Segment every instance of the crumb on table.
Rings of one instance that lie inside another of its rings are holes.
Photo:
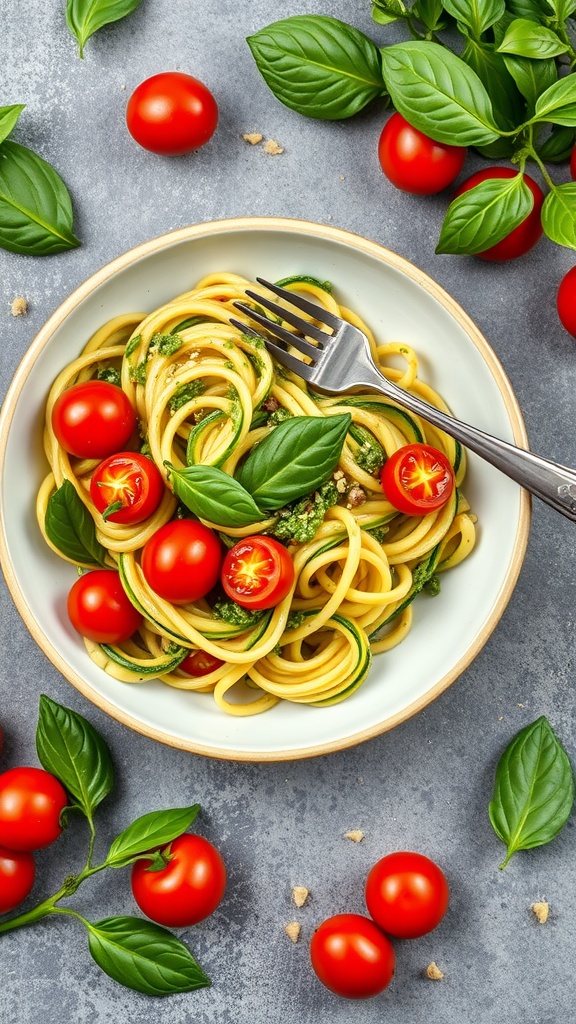
[[[284,152],[283,146],[282,148],[277,141],[272,139],[268,139],[264,144],[263,148],[267,154],[272,155],[278,155]]]
[[[361,842],[366,835],[360,830],[352,830],[345,833],[345,837],[356,843]]]
[[[309,894],[309,890],[303,886],[295,886],[292,890],[292,899],[294,903],[297,907],[302,907],[308,898]]]
[[[255,132],[242,134],[242,139],[252,145],[256,145],[262,141],[263,137],[262,133]]]
[[[547,901],[539,901],[532,904],[531,909],[539,923],[544,924],[548,920],[550,907]]]
[[[11,305],[11,312],[12,316],[17,316],[26,315],[28,310],[28,304],[26,299],[22,296],[18,296],[13,299]]]
[[[444,978],[444,973],[440,969],[435,962],[431,962],[426,969],[425,973],[428,978],[432,980],[440,980]]]
[[[300,936],[301,926],[298,922],[294,921],[289,923],[285,926],[284,930],[286,934],[294,944],[297,942]]]

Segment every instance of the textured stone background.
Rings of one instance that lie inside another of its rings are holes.
[[[118,785],[98,816],[101,851],[109,837],[149,807],[197,800],[203,805],[201,828],[222,850],[230,869],[229,894],[214,916],[183,935],[215,983],[209,990],[162,1000],[133,994],[102,975],[87,953],[81,926],[67,918],[3,936],[0,942],[0,1017],[24,1024],[131,1022],[250,1024],[381,1021],[551,1024],[572,1019],[576,907],[573,821],[551,846],[516,856],[504,873],[497,870],[502,851],[486,815],[497,757],[515,732],[546,713],[574,759],[576,752],[574,701],[574,526],[536,502],[526,562],[506,613],[480,656],[436,703],[396,730],[354,749],[314,760],[264,766],[215,762],[166,747],[127,730],[90,705],[53,669],[23,626],[2,580],[0,591],[0,718],[6,733],[3,767],[37,761],[33,742],[40,691],[86,715],[105,736],[114,754]],[[411,260],[445,287],[477,322],[499,355],[519,397],[533,448],[566,463],[576,464],[573,428],[576,352],[555,314],[555,287],[575,256],[544,240],[522,261],[500,266],[468,258],[433,255],[447,196],[419,199],[394,191],[380,172],[375,149],[385,115],[377,104],[351,122],[325,123],[304,119],[277,103],[260,78],[244,39],[276,18],[298,13],[325,13],[347,20],[382,42],[392,36],[371,23],[369,2],[289,0],[280,8],[270,0],[144,1],[136,14],[90,39],[82,62],[64,21],[65,0],[4,0],[0,7],[0,103],[27,103],[14,139],[38,151],[60,171],[72,194],[81,249],[42,260],[0,253],[0,380],[2,396],[36,331],[70,291],[106,262],[141,241],[190,223],[237,215],[280,215],[328,222],[377,240]],[[383,853],[400,847],[424,851],[442,864],[453,888],[449,914],[437,931],[415,943],[398,943],[396,977],[383,997],[356,1004],[331,996],[310,973],[307,948],[313,929],[323,918],[339,911],[363,912],[362,887],[367,870]],[[160,159],[138,149],[125,132],[124,108],[131,89],[149,75],[168,68],[191,72],[213,89],[220,107],[220,128],[210,144],[189,159]],[[75,896],[74,906],[90,919],[134,911],[125,871],[98,875]],[[81,859],[86,837],[79,823],[39,857],[37,892],[49,894]],[[274,158],[242,142],[241,133],[256,130],[279,141],[286,151]],[[292,884],[306,885],[313,895],[300,912],[289,901]],[[548,899],[552,912],[546,925],[537,924],[529,908],[538,899]],[[302,922],[302,941],[292,946],[282,929],[294,917]],[[11,317],[9,304],[15,295],[28,297],[28,317]],[[446,974],[440,983],[423,978],[423,969],[434,959]],[[342,835],[354,827],[366,833],[358,845]],[[481,165],[471,154],[468,168]]]

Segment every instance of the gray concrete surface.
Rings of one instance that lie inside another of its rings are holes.
[[[150,1024],[293,1024],[394,1021],[400,1024],[566,1024],[573,1019],[576,942],[576,867],[573,820],[550,846],[518,855],[499,873],[502,850],[486,815],[497,758],[515,731],[545,713],[575,759],[574,648],[574,526],[536,502],[527,556],[514,595],[498,627],[476,660],[440,699],[391,733],[344,752],[302,762],[256,765],[218,762],[170,749],[130,731],[93,707],[60,676],[33,643],[2,581],[0,589],[0,717],[6,736],[2,767],[37,762],[33,740],[41,691],[86,715],[106,738],[114,754],[118,785],[98,815],[99,848],[130,819],[161,803],[201,802],[201,829],[221,848],[229,867],[229,893],[214,916],[183,935],[213,980],[211,989],[161,1000],[130,992],[102,975],[89,956],[80,924],[62,917],[0,938],[0,1017],[3,1021]],[[377,39],[390,37],[371,23],[369,2],[352,5],[343,0],[290,0],[281,7],[269,0],[195,4],[181,0],[144,0],[137,13],[93,37],[81,62],[64,20],[65,0],[4,0],[0,7],[0,103],[26,103],[15,139],[39,152],[61,172],[72,194],[81,249],[42,260],[0,252],[0,379],[2,396],[37,329],[73,288],[106,262],[141,241],[189,223],[230,216],[272,214],[332,223],[375,239],[411,260],[441,283],[476,321],[498,353],[519,397],[533,449],[575,465],[576,343],[562,330],[555,313],[556,284],[574,262],[574,254],[543,240],[525,259],[502,266],[433,253],[447,197],[420,199],[399,193],[383,179],[375,149],[385,113],[376,105],[354,120],[334,124],[307,120],[281,106],[264,86],[243,39],[280,16],[317,11],[350,20]],[[384,853],[400,848],[418,849],[441,862],[453,888],[450,911],[438,930],[417,942],[397,944],[397,976],[381,998],[355,1003],[333,997],[310,973],[307,945],[315,925],[334,912],[363,912],[362,887],[368,867]],[[220,126],[210,145],[190,159],[159,159],[138,149],[125,132],[124,107],[130,92],[144,77],[168,68],[191,72],[212,88],[220,107]],[[73,904],[90,919],[134,911],[126,871],[97,876],[78,893]],[[81,862],[86,836],[78,823],[58,843],[38,856],[38,895],[52,893],[64,875]],[[273,158],[241,141],[248,130],[279,140],[285,153]],[[290,902],[292,885],[308,886],[311,900],[298,912]],[[529,907],[541,898],[550,902],[550,919],[538,925]],[[12,318],[9,305],[16,294],[29,299],[28,317]],[[294,946],[283,933],[285,923],[299,918],[303,937]],[[443,981],[429,981],[422,972],[432,959],[444,970]],[[365,840],[355,845],[342,835],[351,828],[364,830]]]

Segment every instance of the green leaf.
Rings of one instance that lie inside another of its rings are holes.
[[[478,76],[457,56],[442,46],[432,42],[409,41],[404,43],[385,47],[382,52],[384,78],[395,107],[411,125],[437,141],[460,146],[487,144],[499,137],[499,131],[495,124],[489,97]]]
[[[223,527],[239,527],[256,522],[262,518],[261,511],[251,496],[237,480],[215,467],[195,465],[179,470],[167,463],[170,482],[177,496],[196,516]]]
[[[536,23],[542,23],[546,17],[546,13],[541,0],[507,0],[507,10],[516,18],[523,18],[534,21]]]
[[[101,969],[120,984],[148,995],[160,996],[189,991],[210,985],[210,981],[186,946],[168,930],[150,922],[133,917],[122,916],[106,918],[96,923],[84,922],[88,930],[89,948],[91,955]]]
[[[506,66],[503,56],[495,52],[492,48],[467,38],[461,58],[479,77],[490,98],[495,118],[503,129],[513,128],[524,120],[525,113],[524,102]],[[513,149],[515,144],[505,137],[489,145],[498,146],[502,144]]]
[[[11,105],[0,107],[0,143],[4,141],[11,133],[21,113],[25,109],[25,104],[19,104],[17,105]]]
[[[569,817],[574,799],[574,781],[569,758],[545,716],[541,717],[519,732],[504,752],[497,765],[494,793],[489,806],[490,821],[497,835],[508,848],[502,869],[516,851],[534,848],[546,844],[556,837]]]
[[[82,57],[85,44],[94,33],[106,25],[116,22],[134,11],[140,4],[142,0],[67,0],[66,20],[70,30],[77,38],[79,45],[79,56]]]
[[[129,863],[136,857],[153,849],[168,844],[187,830],[196,817],[201,807],[196,804],[188,807],[150,812],[138,818],[113,840],[106,859],[106,866],[117,868]]]
[[[555,57],[567,51],[567,43],[561,40],[553,30],[541,25],[537,25],[530,19],[518,18],[511,22],[497,51],[501,53],[509,53],[533,59],[543,59]]]
[[[571,127],[576,127],[576,74],[570,74],[560,79],[541,94],[536,104],[533,121],[549,121],[555,124]]]
[[[72,233],[73,217],[70,196],[64,182],[50,165],[29,149],[6,139],[0,146],[0,247],[19,254],[44,256],[56,253],[78,246],[79,242]]]
[[[576,141],[576,129],[562,126],[553,125],[550,134],[540,143],[536,146],[536,150],[541,159],[546,162],[555,163],[561,163],[569,160]]]
[[[539,95],[556,82],[558,78],[557,64],[553,58],[537,60],[511,55],[504,55],[505,66],[516,84],[517,88],[527,101],[528,111],[531,116],[535,108]]]
[[[262,510],[273,511],[315,490],[327,477],[337,465],[351,421],[351,414],[345,413],[326,417],[320,416],[296,416],[284,421],[276,427],[253,449],[239,472],[239,480]]]
[[[576,0],[547,0],[550,7],[556,16],[557,22],[563,22],[576,11]]]
[[[443,6],[457,21],[466,25],[475,39],[479,40],[482,34],[503,16],[506,8],[505,0],[443,0]]]
[[[319,15],[297,15],[274,23],[246,39],[261,74],[274,95],[286,106],[306,116],[330,120],[347,118],[358,112],[377,96],[385,95],[378,48],[366,35],[337,19]]]
[[[551,240],[561,245],[576,249],[576,182],[571,182],[559,186],[555,186],[547,193],[541,212],[542,225],[545,233]]]
[[[106,550],[97,540],[94,522],[71,482],[65,479],[60,487],[50,496],[45,517],[45,527],[47,535],[56,548],[73,561],[82,565],[105,565]]]
[[[446,27],[450,22],[450,17],[447,16],[441,0],[416,0],[412,8],[412,14],[416,16],[430,32],[438,31]]]
[[[109,750],[104,740],[91,724],[78,713],[55,702],[45,695],[41,695],[38,724],[36,734],[36,745],[39,758],[44,768],[60,780],[78,808],[90,820],[95,809],[113,788],[113,768]]]
[[[534,200],[531,190],[524,182],[523,175],[519,173],[512,178],[494,178],[486,180],[458,196],[448,208],[436,250],[437,253],[463,253],[474,254],[484,251],[499,241],[524,220],[532,208]]]

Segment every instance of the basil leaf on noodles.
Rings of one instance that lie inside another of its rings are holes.
[[[82,565],[106,565],[106,550],[97,540],[94,522],[71,482],[65,479],[60,487],[51,496],[48,502],[45,519],[45,530],[50,541],[63,555],[72,561]]]
[[[352,419],[349,413],[330,416],[296,416],[282,422],[266,437],[253,448],[238,475],[238,480],[251,495],[261,510],[274,511],[294,500],[312,492],[327,478],[337,465]]]
[[[183,504],[198,517],[224,527],[238,527],[250,524],[262,519],[262,513],[252,497],[239,482],[221,470],[214,467],[199,465],[190,466],[180,470],[175,468],[169,463],[165,463],[174,492]]]

